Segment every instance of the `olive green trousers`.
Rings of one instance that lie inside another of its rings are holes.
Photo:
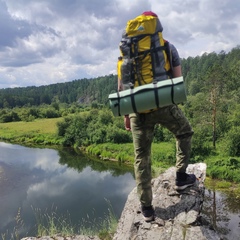
[[[193,131],[187,119],[184,115],[180,108],[176,105],[169,105],[171,106],[164,107],[149,113],[139,114],[130,114],[131,127],[132,131],[133,140],[135,157],[134,168],[138,194],[141,204],[145,206],[150,206],[152,203],[152,192],[151,181],[152,177],[151,172],[151,145],[153,140],[154,134],[154,128],[157,123],[165,127],[175,135],[176,139],[176,171],[181,172],[185,172],[189,162],[191,147],[191,140],[193,133]]]

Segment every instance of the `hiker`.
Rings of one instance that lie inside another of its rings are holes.
[[[180,109],[176,104],[171,104],[171,105],[154,109],[150,111],[142,113],[132,113],[124,117],[125,126],[126,130],[132,131],[135,157],[134,168],[138,195],[140,200],[142,213],[146,222],[154,220],[154,207],[152,206],[151,165],[151,146],[154,135],[154,128],[156,124],[159,124],[173,133],[176,139],[176,177],[175,190],[182,190],[194,184],[196,180],[195,174],[188,174],[185,172],[189,162],[191,147],[191,140],[193,132],[189,122]],[[167,56],[168,63],[166,62],[164,66],[170,65],[169,70],[161,73],[156,77],[157,81],[165,80],[167,77],[172,78],[181,77],[182,75],[180,60],[178,52],[174,46],[163,39],[160,40],[161,43],[165,42],[163,47],[157,47],[163,52],[157,56]],[[158,17],[155,13],[148,11],[138,17],[142,19],[146,18],[156,21],[156,27],[160,30],[157,36],[157,40],[161,38],[161,33],[163,29]],[[125,60],[124,52],[127,48],[123,45],[128,39],[127,31],[125,31],[120,45],[120,49],[123,56],[123,60]],[[159,59],[154,59],[159,65],[166,60],[157,58]],[[162,50],[166,44],[169,48],[169,54],[167,54],[168,49]],[[136,26],[136,19],[134,24],[128,24],[127,27]],[[137,29],[146,30],[141,24]],[[140,53],[135,60],[135,62],[141,57]],[[151,70],[154,74],[157,70]],[[135,77],[139,74],[135,71]],[[139,66],[144,66],[142,62]],[[122,71],[121,78],[124,77]],[[135,48],[130,47],[131,51]],[[144,54],[144,59],[148,59],[147,58]],[[151,82],[154,80],[152,76]],[[149,62],[154,61],[149,59]],[[161,69],[167,69],[165,67]],[[144,78],[143,74],[141,77]]]

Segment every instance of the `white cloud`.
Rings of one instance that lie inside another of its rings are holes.
[[[116,60],[119,54],[118,44],[127,20],[135,17],[144,11],[151,10],[157,13],[163,25],[163,36],[177,47],[181,57],[196,56],[205,52],[220,51],[228,51],[239,45],[240,33],[240,2],[236,0],[224,0],[220,2],[213,0],[175,0],[171,1],[145,0],[114,0],[80,0],[50,0],[0,0],[0,30],[2,34],[0,41],[0,88],[20,86],[44,85],[53,83],[70,81],[78,79],[102,76],[112,73],[116,74]]]

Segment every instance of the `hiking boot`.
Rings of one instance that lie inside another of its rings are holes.
[[[153,207],[151,206],[147,207],[143,206],[141,206],[141,210],[144,217],[144,220],[147,222],[153,221],[155,217],[154,218],[155,213]]]
[[[175,189],[178,190],[183,190],[188,187],[193,185],[194,184],[196,180],[196,176],[194,174],[190,174],[177,172],[176,183]]]

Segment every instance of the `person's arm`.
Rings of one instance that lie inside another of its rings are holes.
[[[178,66],[174,67],[173,66],[173,70],[172,73],[173,71],[173,76],[174,78],[179,77],[183,76],[182,75],[181,65]]]
[[[125,115],[124,118],[124,122],[125,128],[127,131],[131,131],[131,127],[129,115]]]
[[[180,58],[177,50],[173,44],[169,43],[169,48],[170,46],[171,52],[172,68],[173,78],[180,77],[182,76],[182,72]]]
[[[122,82],[120,78],[118,78],[118,90],[119,92],[123,90],[123,87]]]

